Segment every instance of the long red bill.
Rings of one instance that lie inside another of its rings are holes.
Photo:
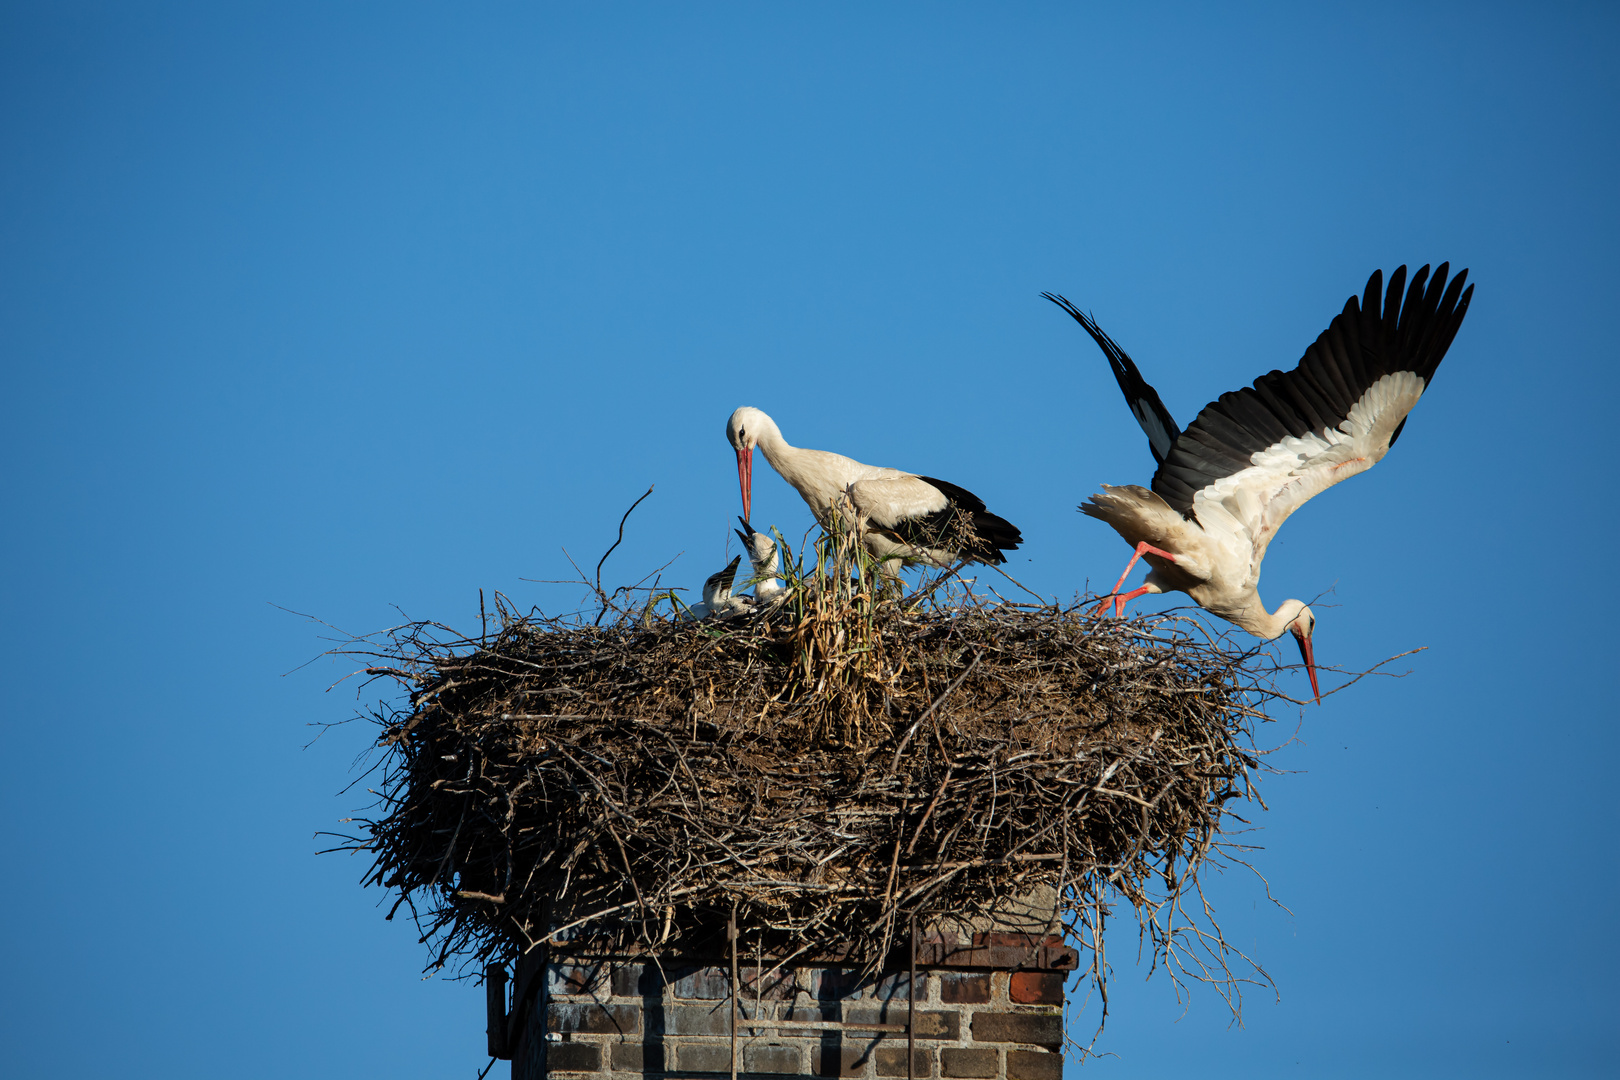
[[[1311,639],[1296,629],[1294,635],[1299,645],[1302,657],[1306,667],[1313,692],[1313,696],[1316,704],[1320,705],[1320,695],[1314,659],[1313,645]]]
[[[751,506],[751,492],[752,448],[746,448],[737,450],[737,461],[743,508],[743,519],[746,524],[750,518]]]

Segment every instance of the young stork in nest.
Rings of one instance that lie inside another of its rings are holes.
[[[712,616],[725,618],[748,609],[752,603],[752,598],[745,596],[732,596],[732,590],[735,577],[741,559],[740,555],[733,558],[727,566],[709,577],[704,584],[702,599],[687,610],[682,617],[687,621],[698,621]]]
[[[1099,616],[1112,601],[1117,617],[1132,597],[1171,590],[1183,591],[1206,610],[1268,641],[1290,631],[1298,642],[1317,702],[1319,696],[1312,641],[1315,618],[1307,604],[1292,598],[1268,613],[1257,592],[1266,547],[1289,515],[1316,494],[1377,464],[1393,445],[1461,325],[1474,288],[1464,288],[1466,269],[1447,284],[1448,264],[1442,263],[1431,277],[1426,265],[1406,284],[1406,266],[1392,273],[1386,293],[1380,271],[1373,272],[1361,299],[1353,295],[1292,371],[1271,371],[1246,388],[1220,395],[1183,431],[1128,356],[1100,327],[1061,296],[1042,294],[1069,312],[1103,351],[1159,465],[1150,486],[1106,486],[1079,509],[1110,524],[1136,550],[1113,591],[1096,611]],[[1142,586],[1123,595],[1120,590],[1139,557],[1152,568]]]
[[[867,465],[836,453],[788,445],[775,422],[761,410],[746,406],[737,409],[728,420],[726,436],[736,455],[745,522],[750,515],[753,450],[757,446],[774,469],[800,493],[823,528],[856,528],[867,551],[893,575],[890,559],[947,568],[962,559],[997,564],[1006,561],[1003,552],[1017,548],[1022,540],[1019,530],[1005,519],[988,512],[982,500],[964,489],[944,481],[891,468]]]
[[[770,535],[754,530],[747,520],[738,517],[743,529],[735,531],[749,554],[753,572],[754,596],[760,604],[771,604],[790,590],[778,579],[780,571],[780,557],[775,540]]]

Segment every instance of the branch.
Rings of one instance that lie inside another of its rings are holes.
[[[600,580],[601,569],[606,560],[622,541],[624,533],[624,527],[630,515],[639,504],[652,494],[655,485],[650,485],[647,491],[630,506],[620,520],[617,538],[600,559],[596,567],[594,588],[603,606],[598,614],[594,624],[599,625],[610,605],[601,587]]]

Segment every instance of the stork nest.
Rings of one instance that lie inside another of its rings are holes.
[[[748,618],[692,623],[664,617],[656,602],[598,625],[498,609],[499,630],[464,638],[431,624],[413,624],[344,651],[371,656],[370,674],[399,679],[409,700],[378,707],[381,811],[339,847],[374,856],[366,882],[396,892],[433,946],[433,966],[506,960],[540,942],[612,941],[614,950],[669,955],[706,950],[732,910],[776,957],[832,955],[880,964],[909,911],[947,911],[962,919],[994,918],[1032,895],[1054,896],[1061,929],[1104,980],[1103,923],[1121,899],[1172,978],[1211,981],[1226,993],[1263,975],[1223,940],[1198,887],[1200,871],[1214,859],[1243,861],[1235,805],[1255,801],[1260,759],[1250,726],[1275,693],[1268,654],[1227,650],[1198,623],[1171,616],[1101,621],[1074,607],[989,602],[956,584],[921,597],[864,587],[835,556],[811,571],[790,567],[787,602]]]

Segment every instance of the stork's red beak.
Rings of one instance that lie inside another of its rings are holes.
[[[1295,626],[1293,632],[1300,649],[1308,674],[1316,704],[1320,705],[1320,695],[1314,657],[1312,639]]]
[[[751,478],[753,454],[751,446],[737,449],[737,461],[743,508],[743,517],[745,524],[749,521],[751,509]]]

